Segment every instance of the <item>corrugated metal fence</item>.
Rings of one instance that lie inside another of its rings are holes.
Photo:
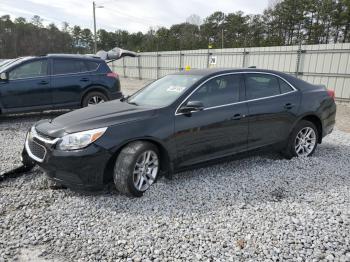
[[[134,58],[126,57],[120,60],[113,62],[112,66],[114,70],[124,77],[131,77],[143,79],[156,79],[168,74],[181,70],[188,66],[193,69],[212,67],[244,67],[255,66],[259,68],[277,70],[292,74],[314,84],[324,84],[329,88],[335,90],[337,99],[350,102],[350,43],[343,44],[312,45],[294,46],[267,47],[251,48],[219,49],[157,52],[150,52],[140,53],[140,57]]]

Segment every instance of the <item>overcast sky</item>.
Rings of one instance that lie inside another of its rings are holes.
[[[204,18],[215,11],[232,12],[241,10],[247,14],[254,14],[261,13],[268,6],[268,0],[96,0],[97,5],[102,5],[105,7],[96,10],[97,24],[97,28],[103,28],[110,31],[121,29],[133,32],[141,31],[146,32],[151,27],[164,26],[168,27],[173,24],[184,22],[189,15],[197,13],[200,17]],[[63,21],[67,21],[71,25],[78,25],[82,27],[93,28],[92,12],[92,1],[75,0],[0,0],[0,15],[10,14],[12,18],[20,16],[30,19],[33,15],[38,15],[44,19],[44,25],[53,22],[60,27]]]

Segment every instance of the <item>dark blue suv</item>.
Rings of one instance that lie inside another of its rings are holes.
[[[74,55],[53,54],[37,57],[24,57],[16,59],[0,67],[0,110],[2,114],[67,108],[74,108],[83,107],[100,103],[121,97],[120,86],[118,75],[112,72],[104,60],[97,57],[85,55]]]

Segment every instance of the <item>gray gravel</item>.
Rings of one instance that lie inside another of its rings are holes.
[[[320,261],[350,261],[350,135],[336,130],[318,149],[314,157],[305,159],[282,160],[276,154],[261,154],[208,167],[176,174],[173,181],[161,179],[140,199],[131,199],[120,195],[113,189],[95,193],[81,193],[68,190],[52,190],[48,188],[47,181],[39,168],[19,178],[6,181],[0,184],[0,261],[45,261],[45,258],[54,261],[192,261],[261,261],[265,260]],[[4,118],[0,118],[0,170],[8,169],[19,163],[19,157],[26,131],[37,119],[54,117],[50,114],[33,115]]]

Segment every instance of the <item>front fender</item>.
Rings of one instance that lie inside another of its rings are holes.
[[[172,138],[173,134],[174,126],[173,124],[169,124],[169,119],[166,115],[158,114],[154,116],[136,120],[131,122],[122,123],[117,125],[111,126],[106,130],[105,136],[103,136],[97,141],[98,145],[108,150],[113,154],[117,153],[122,148],[129,143],[135,141],[140,140],[144,140],[152,142],[156,144],[166,152],[171,162],[176,154],[176,147]],[[155,129],[154,126],[160,127]]]

